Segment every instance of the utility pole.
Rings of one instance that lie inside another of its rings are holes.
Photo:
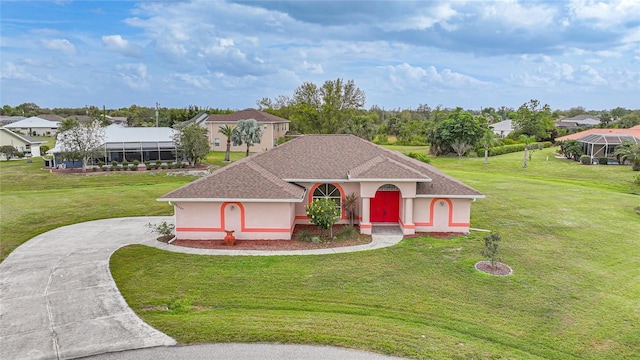
[[[156,102],[156,109],[155,113],[156,123],[156,127],[158,127],[158,123],[159,111],[159,104],[160,103]]]

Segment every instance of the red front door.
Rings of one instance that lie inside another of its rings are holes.
[[[399,217],[400,191],[379,191],[376,192],[375,197],[371,199],[370,206],[370,222],[398,222]]]

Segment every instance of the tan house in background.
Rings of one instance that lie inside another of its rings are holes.
[[[239,120],[255,119],[259,123],[263,133],[261,142],[252,146],[251,151],[256,152],[268,150],[274,148],[277,144],[278,138],[284,137],[290,126],[290,121],[268,113],[249,108],[229,114],[215,114],[209,115],[205,122],[208,133],[209,141],[211,149],[215,151],[226,151],[226,146],[227,138],[219,132],[219,128],[224,125],[235,126]],[[231,151],[245,151],[246,145],[238,146],[231,145]]]
[[[0,146],[4,146],[7,145],[12,146],[22,153],[26,156],[37,157],[41,157],[40,146],[46,142],[27,135],[15,133],[10,130],[6,128],[0,128]],[[5,160],[4,156],[0,156],[0,160]]]

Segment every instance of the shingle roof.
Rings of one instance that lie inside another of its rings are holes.
[[[445,174],[432,166],[351,135],[306,135],[292,140],[266,152],[258,153],[234,163],[162,197],[166,200],[177,199],[284,199],[301,198],[305,193],[294,183],[298,182],[351,181],[418,181],[418,195],[445,195],[465,197],[482,197],[480,192]]]
[[[595,129],[591,129],[576,133],[556,138],[556,141],[562,141],[571,139],[576,140],[581,139],[589,135],[595,134],[596,135],[610,135],[633,136],[640,139],[640,125],[633,127],[629,129],[614,129],[610,128],[604,129],[597,128]]]
[[[268,113],[256,110],[256,109],[249,108],[244,110],[239,111],[229,114],[213,114],[208,116],[207,122],[236,122],[239,120],[243,120],[254,119],[259,122],[264,122],[271,123],[276,122],[280,123],[285,122],[290,122],[290,121]]]
[[[4,126],[9,129],[14,128],[58,128],[60,123],[52,121],[33,116],[35,117],[30,117],[25,119],[14,122]]]

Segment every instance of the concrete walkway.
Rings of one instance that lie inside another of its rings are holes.
[[[68,359],[126,350],[175,345],[175,340],[147,325],[129,308],[116,286],[109,269],[109,257],[120,247],[131,244],[143,244],[171,251],[199,254],[222,255],[305,255],[339,253],[374,249],[394,245],[402,239],[402,235],[388,228],[375,231],[370,244],[343,248],[296,251],[257,251],[211,250],[181,248],[157,242],[153,234],[144,225],[150,222],[171,221],[171,217],[140,217],[98,220],[62,227],[37,236],[17,248],[0,265],[0,358],[4,360],[15,359]],[[228,354],[219,358],[233,358]]]

